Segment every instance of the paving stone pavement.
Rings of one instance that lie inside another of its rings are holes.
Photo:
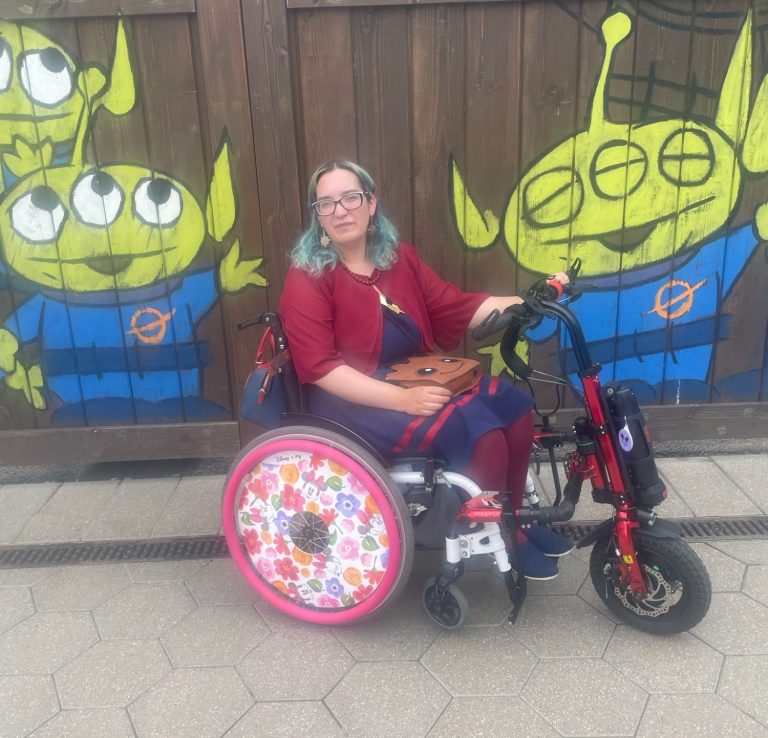
[[[502,584],[481,560],[459,582],[472,608],[466,628],[456,632],[441,631],[424,613],[419,596],[423,582],[440,568],[441,552],[418,551],[404,595],[377,619],[349,627],[323,628],[288,620],[258,598],[228,559],[0,569],[0,738],[143,738],[393,736],[408,738],[448,736],[768,736],[768,539],[691,542],[710,572],[714,594],[710,613],[691,632],[667,638],[650,636],[622,624],[600,603],[588,575],[588,549],[562,559],[559,579],[530,584],[528,598],[516,624],[506,622],[509,604]],[[219,533],[220,475],[174,476],[145,479],[118,478],[104,482],[6,484],[0,488],[0,545]],[[672,492],[663,516],[768,514],[765,480],[768,469],[763,455],[660,459],[659,467]],[[586,498],[577,518],[600,519],[605,511]]]

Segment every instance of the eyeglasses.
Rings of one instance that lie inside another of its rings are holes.
[[[371,193],[359,191],[355,191],[344,194],[341,198],[337,199],[325,198],[311,204],[318,216],[329,216],[335,213],[337,205],[340,203],[345,210],[350,211],[358,209],[362,206],[364,198]]]

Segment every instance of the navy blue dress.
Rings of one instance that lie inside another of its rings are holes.
[[[474,388],[453,398],[432,416],[414,416],[398,411],[375,408],[346,401],[313,385],[307,385],[308,408],[311,413],[329,418],[344,425],[365,438],[385,456],[395,455],[410,456],[421,454],[435,454],[446,459],[453,470],[460,470],[468,463],[475,443],[483,435],[491,430],[507,426],[532,408],[532,399],[520,391],[510,382],[498,377],[483,376]],[[382,346],[379,368],[373,376],[383,380],[391,365],[419,353],[422,343],[420,330],[413,320],[403,313],[397,313],[387,307],[382,307],[384,320]]]

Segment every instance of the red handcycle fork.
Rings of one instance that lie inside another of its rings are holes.
[[[630,591],[641,599],[645,598],[648,593],[640,564],[637,559],[636,548],[634,544],[632,532],[635,528],[638,528],[640,524],[630,518],[629,510],[620,509],[615,513],[614,524],[614,536],[616,544],[616,549],[619,559],[619,570],[622,583],[629,587]]]

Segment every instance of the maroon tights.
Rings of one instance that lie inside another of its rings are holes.
[[[495,429],[481,436],[475,444],[469,464],[461,471],[484,490],[509,492],[513,506],[517,507],[521,505],[528,468],[533,437],[533,414],[529,411],[505,428]]]

